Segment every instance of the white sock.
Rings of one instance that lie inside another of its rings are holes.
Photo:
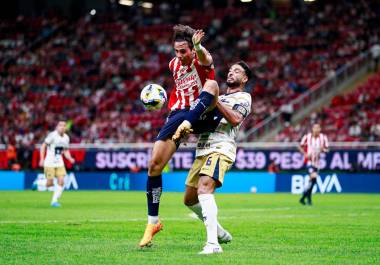
[[[218,244],[217,233],[217,211],[218,211],[214,196],[213,194],[199,194],[198,197],[200,204],[202,208],[202,212],[204,219],[204,223],[206,227],[207,233],[207,242],[210,243],[214,244]]]
[[[195,204],[190,206],[187,206],[190,210],[196,214],[199,219],[203,222],[202,208],[199,202]],[[223,227],[217,221],[217,235],[219,236],[223,236],[225,233],[225,231]]]
[[[57,202],[60,197],[62,193],[64,188],[63,186],[57,185],[55,188],[52,199],[52,203],[53,203]]]
[[[157,224],[159,220],[158,216],[149,216],[148,214],[148,224]]]

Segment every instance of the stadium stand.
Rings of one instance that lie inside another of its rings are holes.
[[[331,101],[330,105],[323,107],[320,111],[313,113],[310,117],[305,119],[297,125],[287,127],[277,136],[276,140],[288,142],[291,141],[299,141],[304,133],[310,129],[311,124],[315,122],[320,122],[322,126],[323,130],[331,141],[349,142],[360,141],[380,141],[380,110],[378,106],[380,105],[380,72],[378,72],[370,77],[366,83],[358,87],[352,92],[342,95],[335,96]]]
[[[330,4],[283,10],[263,6],[256,10],[231,7],[216,9],[210,8],[207,13],[197,10],[179,11],[175,6],[159,5],[149,14],[136,10],[130,10],[133,14],[120,13],[108,15],[85,16],[76,21],[65,21],[65,26],[41,45],[17,55],[19,49],[45,31],[43,18],[32,19],[37,23],[29,23],[24,19],[18,30],[12,22],[2,22],[0,44],[7,48],[0,53],[0,67],[1,73],[0,92],[2,96],[0,102],[0,142],[26,146],[40,142],[48,129],[53,127],[57,118],[69,119],[71,127],[70,134],[72,143],[117,142],[141,142],[152,141],[163,123],[167,109],[156,112],[145,112],[139,102],[139,93],[144,84],[152,82],[159,83],[170,91],[173,84],[167,65],[173,55],[170,41],[172,24],[184,23],[206,30],[208,38],[205,44],[212,54],[217,72],[217,79],[224,90],[223,80],[230,63],[243,59],[251,65],[257,78],[250,85],[254,92],[254,114],[245,123],[245,129],[249,129],[292,99],[296,98],[327,75],[332,74],[345,64],[369,48],[380,31],[368,22],[375,16],[365,2],[353,4],[347,1],[336,6]],[[5,70],[4,60],[15,59]],[[289,136],[280,136],[278,140],[284,140]],[[360,136],[347,138],[361,140]]]

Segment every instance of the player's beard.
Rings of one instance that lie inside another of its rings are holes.
[[[227,81],[226,83],[228,87],[233,88],[239,87],[241,84],[242,83],[237,80],[235,80],[230,82]]]

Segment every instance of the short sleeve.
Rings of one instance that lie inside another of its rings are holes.
[[[45,143],[49,145],[50,144],[53,142],[54,137],[53,133],[49,133],[45,139],[44,142]]]
[[[234,105],[232,109],[237,111],[245,118],[250,114],[251,110],[251,101],[252,103],[251,95],[247,93],[244,93],[244,95],[238,97],[236,104]]]

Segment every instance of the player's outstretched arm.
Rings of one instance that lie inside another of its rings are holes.
[[[242,122],[244,118],[242,114],[238,111],[233,109],[231,109],[219,101],[218,101],[216,106],[218,109],[222,114],[227,121],[234,127],[238,125]]]
[[[196,30],[192,38],[193,45],[199,61],[201,65],[208,66],[210,66],[213,62],[213,60],[211,54],[201,45],[201,41],[202,41],[205,35],[204,31],[202,30]]]

